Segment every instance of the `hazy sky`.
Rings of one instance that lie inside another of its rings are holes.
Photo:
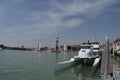
[[[93,34],[95,34],[97,39],[98,40],[102,43],[106,42],[105,41],[105,37],[107,36],[109,37],[111,41],[115,38],[120,37],[120,0],[0,0],[0,44],[3,44],[7,46],[18,46],[25,45],[25,47],[36,47],[38,42],[38,39],[40,39],[42,45],[48,45],[49,43],[53,45],[54,47],[55,43],[55,38],[58,34],[60,41],[59,45],[66,41],[66,44],[79,44],[88,40],[93,40]]]

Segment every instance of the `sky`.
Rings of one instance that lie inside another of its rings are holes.
[[[88,40],[92,41],[94,37],[101,43],[105,43],[105,37],[108,36],[110,40],[111,41],[118,37],[120,37],[120,0],[0,0],[0,44],[3,44],[7,46],[19,46],[23,45],[26,47],[37,47],[38,41],[39,39],[40,41],[42,46],[46,46],[50,44],[55,47],[55,43],[56,35],[60,36],[59,37],[59,45],[63,44],[64,42],[69,45],[78,44],[78,45]]]

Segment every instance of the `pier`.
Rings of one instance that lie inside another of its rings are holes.
[[[120,64],[116,61],[118,60],[112,59],[114,58],[109,57],[109,62],[108,60],[109,64],[108,62],[109,67],[108,65],[107,75],[112,76],[113,76],[113,72],[114,66],[120,67]],[[106,60],[105,62],[106,58],[106,53],[104,52],[103,51],[101,63],[100,74],[101,77],[104,77],[105,71],[105,64]]]

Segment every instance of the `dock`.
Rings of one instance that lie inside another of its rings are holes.
[[[109,63],[108,72],[107,73],[109,74],[106,74],[112,76],[113,74],[113,70],[114,66],[116,66],[120,67],[120,65],[117,60],[113,59],[114,58],[109,57]],[[103,77],[105,72],[105,64],[106,60],[105,62],[106,58],[106,55],[104,51],[102,55],[101,65],[100,72],[100,76]]]

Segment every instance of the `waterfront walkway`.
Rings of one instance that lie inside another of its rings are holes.
[[[115,66],[115,65],[119,67],[120,67],[120,64],[116,61],[118,60],[112,59],[114,58],[109,57],[109,62],[108,75],[112,75],[113,73],[113,66]],[[101,77],[104,76],[105,68],[106,56],[105,52],[103,52],[102,57],[101,63],[100,74]]]

